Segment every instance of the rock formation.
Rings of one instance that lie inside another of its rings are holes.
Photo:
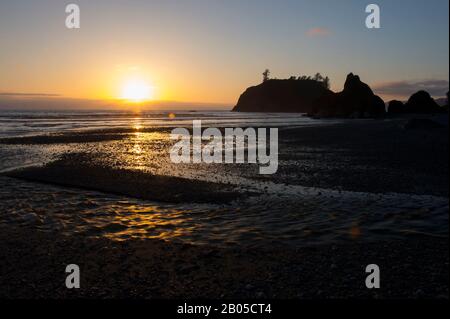
[[[397,100],[393,100],[389,102],[388,109],[388,113],[391,114],[401,114],[405,112],[405,108],[403,102]]]
[[[411,96],[408,101],[405,105],[405,113],[439,113],[443,112],[443,108],[439,106],[436,102],[430,95],[428,92],[421,90],[423,91],[419,91]]]
[[[327,117],[376,117],[385,114],[385,105],[382,99],[374,94],[369,86],[361,81],[358,76],[350,73],[347,77],[343,92],[335,93],[328,89],[322,82],[308,79],[304,80],[293,79],[285,80],[268,80],[257,86],[248,88],[240,97],[238,102],[232,111],[245,112],[288,112],[307,113],[314,116]]]
[[[385,111],[385,105],[382,99],[374,94],[370,87],[365,83],[360,80],[359,76],[350,73],[347,77],[343,91],[338,93],[332,93],[324,96],[317,100],[313,109],[312,115],[323,117],[353,117],[357,118],[366,117],[376,117],[384,115]]]
[[[292,79],[284,80],[270,79],[256,86],[248,88],[240,97],[237,104],[232,111],[245,112],[282,112],[305,113],[311,112],[314,102],[319,98],[331,92],[320,82],[313,80],[302,80]]]

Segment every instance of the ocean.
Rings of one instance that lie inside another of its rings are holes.
[[[228,111],[149,111],[137,113],[133,112],[107,111],[0,111],[0,137],[8,137],[27,136],[52,133],[61,133],[69,131],[103,129],[117,129],[131,127],[138,125],[157,127],[172,127],[192,125],[192,120],[201,119],[204,126],[231,127],[243,125],[274,126],[278,127],[320,125],[324,122],[311,119],[300,114],[254,113],[239,113]]]

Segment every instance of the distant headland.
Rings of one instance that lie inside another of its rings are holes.
[[[270,71],[266,70],[263,74],[263,82],[257,86],[249,87],[240,97],[233,111],[240,112],[259,112],[304,113],[314,117],[374,118],[385,116],[387,112],[391,114],[406,113],[437,113],[448,112],[448,101],[446,106],[442,107],[425,91],[420,91],[412,95],[407,103],[392,100],[387,107],[383,99],[373,93],[372,89],[357,76],[349,72],[345,82],[343,91],[337,93],[330,90],[329,85],[330,81],[328,77],[323,77],[319,72],[314,76],[308,76],[292,77],[288,79],[269,79]]]

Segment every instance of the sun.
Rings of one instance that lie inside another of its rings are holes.
[[[147,100],[153,99],[153,87],[144,81],[138,80],[132,80],[126,82],[123,86],[121,92],[121,97],[122,99],[134,102],[141,102]]]

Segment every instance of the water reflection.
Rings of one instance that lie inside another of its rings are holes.
[[[224,205],[200,204],[164,204],[87,191],[61,188],[47,185],[30,183],[0,177],[0,201],[3,214],[0,217],[0,224],[11,225],[21,225],[51,232],[55,231],[71,234],[78,233],[84,235],[98,237],[104,236],[116,240],[125,240],[131,238],[154,238],[199,244],[229,245],[234,244],[256,246],[276,242],[286,245],[304,245],[355,240],[400,239],[406,236],[430,236],[448,238],[448,199],[427,196],[391,195],[382,195],[347,193],[341,193],[338,202],[332,194],[322,190],[322,196],[309,195],[296,188],[295,195],[278,194],[247,198],[234,204]],[[411,207],[429,207],[425,214],[411,209]],[[408,208],[401,206],[408,202]],[[329,215],[333,214],[334,218],[330,220]]]
[[[158,142],[167,138],[164,134],[156,132],[145,132],[145,128],[140,117],[133,118],[132,126],[135,132],[128,138],[123,141],[121,141],[114,143],[113,148],[108,151],[115,153],[111,156],[116,159],[114,166],[125,169],[130,169],[144,171],[149,171],[149,169],[153,164],[155,159],[159,154],[153,151],[155,146]],[[103,161],[110,165],[108,157]]]
[[[106,224],[99,227],[105,227],[107,232],[106,237],[117,240],[125,240],[131,238],[155,238],[167,240],[171,240],[183,236],[190,237],[195,228],[192,224],[192,219],[186,216],[187,214],[181,210],[172,210],[162,209],[156,206],[147,207],[137,206],[130,206],[126,212],[121,212],[114,216],[112,220],[106,222]],[[114,231],[107,231],[111,229]]]

